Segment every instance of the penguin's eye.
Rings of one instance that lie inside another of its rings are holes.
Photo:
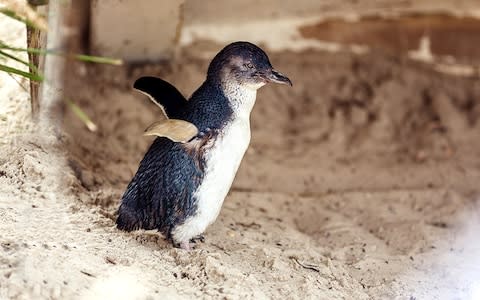
[[[250,69],[253,69],[254,68],[253,64],[249,63],[245,64],[244,65],[244,66]]]

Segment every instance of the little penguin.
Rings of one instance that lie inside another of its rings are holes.
[[[250,114],[256,100],[257,90],[269,82],[292,85],[290,79],[273,68],[266,53],[260,47],[248,42],[234,42],[222,49],[209,64],[206,79],[188,100],[171,84],[161,79],[153,77],[141,77],[134,84],[134,88],[145,94],[161,108],[167,119],[153,124],[146,130],[145,135],[154,135],[158,136],[147,151],[137,171],[123,195],[116,223],[119,229],[127,231],[142,229],[159,231],[175,245],[187,250],[191,248],[191,241],[198,237],[215,221],[250,142]]]

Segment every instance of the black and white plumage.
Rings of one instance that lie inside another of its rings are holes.
[[[292,84],[287,77],[273,69],[265,52],[253,44],[246,42],[236,42],[227,46],[216,55],[210,64],[205,82],[186,100],[176,88],[161,79],[150,77],[143,77],[137,80],[134,87],[148,95],[160,105],[168,117],[185,121],[197,126],[198,134],[184,143],[175,142],[164,136],[156,138],[141,162],[137,172],[124,193],[117,221],[117,228],[128,231],[139,229],[156,229],[184,249],[189,249],[191,239],[203,233],[208,226],[215,221],[225,198],[230,188],[241,161],[250,141],[250,114],[255,102],[257,89],[269,82]]]

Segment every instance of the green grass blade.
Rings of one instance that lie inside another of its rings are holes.
[[[105,64],[118,65],[122,65],[123,61],[120,59],[88,55],[80,54],[76,54],[72,56],[81,61],[97,63]],[[13,47],[6,44],[0,41],[0,49],[4,49],[14,51],[26,52],[35,54],[46,55],[50,54],[53,55],[68,56],[68,54],[60,53],[58,51],[33,48],[23,48]]]
[[[79,54],[75,55],[75,58],[81,61],[85,61],[88,62],[105,64],[118,65],[122,65],[123,63],[124,62],[120,59],[117,59],[106,57],[93,56],[89,55],[88,55]]]
[[[32,70],[33,70],[33,73],[38,73],[38,70],[36,66],[30,63],[12,55],[8,53],[1,50],[0,51],[0,56],[3,56],[15,61],[16,61],[23,64],[27,66]]]
[[[46,54],[61,55],[57,52],[52,50],[48,50],[36,48],[24,48],[14,47],[7,44],[1,41],[0,42],[0,49],[4,49],[14,51],[31,53],[35,54],[46,55]]]
[[[41,82],[42,82],[44,78],[40,74],[36,74],[28,72],[23,71],[18,69],[7,66],[3,64],[0,64],[0,71],[4,71],[5,72],[19,75],[27,78],[34,81]]]
[[[91,120],[83,110],[70,99],[68,98],[64,98],[66,103],[72,111],[85,125],[90,131],[95,132],[98,128],[96,124],[91,121]]]
[[[40,16],[36,15],[35,16],[36,20],[34,20],[34,21],[20,15],[14,10],[13,9],[4,7],[5,8],[0,8],[0,13],[25,24],[30,27],[45,31],[47,30],[47,26],[45,21]]]

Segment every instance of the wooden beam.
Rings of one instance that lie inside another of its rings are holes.
[[[46,45],[46,32],[39,29],[27,25],[27,47],[34,48],[45,49]],[[38,117],[39,107],[40,106],[39,99],[39,83],[31,80],[30,81],[31,110],[33,118]],[[41,55],[32,53],[28,53],[29,62],[37,68],[35,69],[42,71],[43,69],[43,63],[44,59]],[[38,12],[46,12],[46,8],[45,6],[49,1],[28,0],[28,2],[33,9]],[[29,68],[30,72],[34,72],[33,68]]]

